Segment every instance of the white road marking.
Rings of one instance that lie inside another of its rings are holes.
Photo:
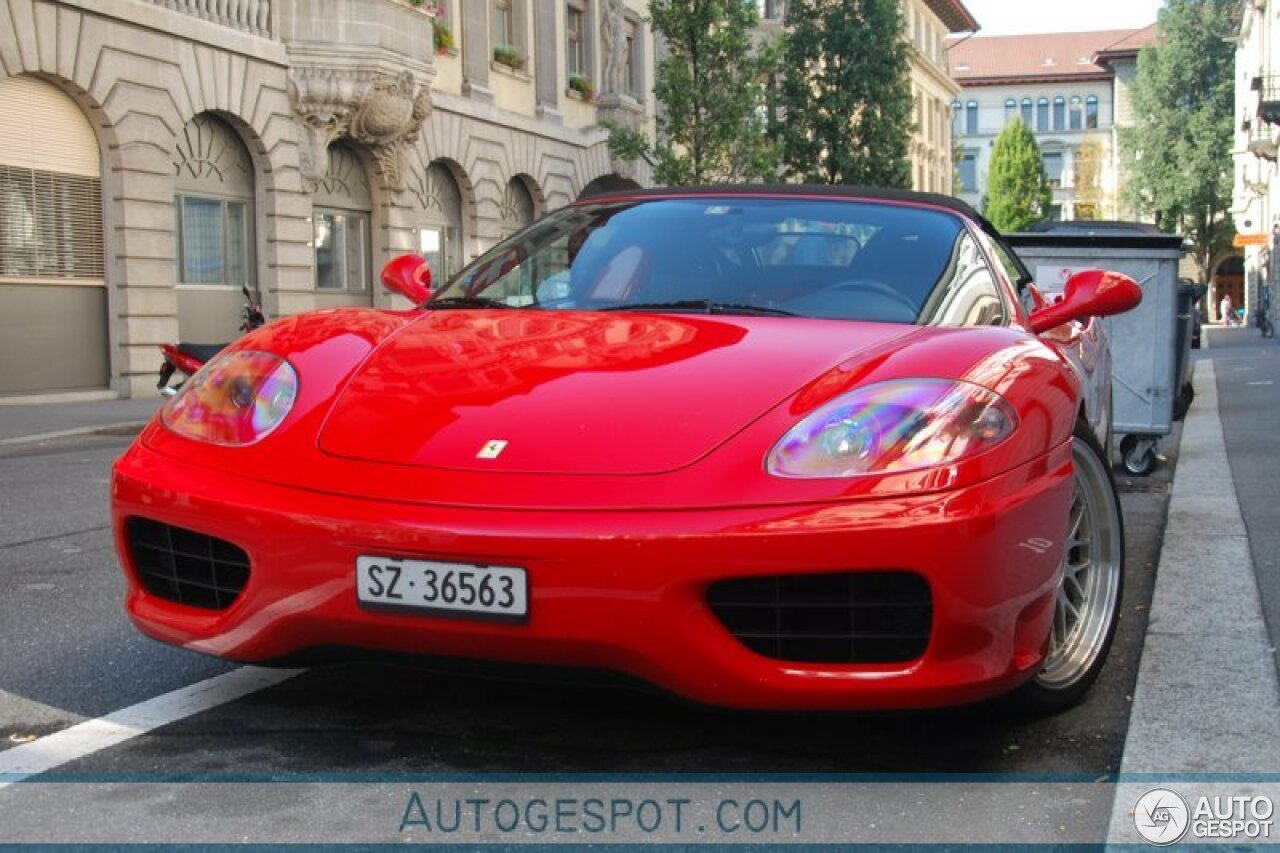
[[[1246,384],[1252,386],[1269,386],[1275,383],[1271,380],[1263,380],[1259,381],[1251,381]]]
[[[14,783],[119,744],[163,726],[286,681],[302,671],[243,667],[125,708],[100,718],[87,721],[31,742],[0,751],[0,790]]]

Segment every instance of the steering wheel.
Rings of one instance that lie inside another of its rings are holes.
[[[911,318],[918,316],[920,307],[894,288],[882,282],[872,280],[859,279],[838,282],[824,289],[821,293],[830,293],[844,291],[873,293],[894,302],[909,311]]]

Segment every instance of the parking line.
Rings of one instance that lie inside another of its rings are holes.
[[[29,743],[13,747],[0,753],[0,789],[113,746],[190,716],[236,700],[255,692],[281,683],[304,671],[297,669],[267,669],[255,667],[243,667],[130,706],[102,717],[84,722]]]

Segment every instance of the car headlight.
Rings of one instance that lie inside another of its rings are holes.
[[[1011,407],[995,393],[967,382],[938,379],[890,380],[845,393],[817,409],[789,430],[772,449],[765,464],[770,475],[792,478],[838,478],[903,472],[957,463],[991,449],[1011,435],[1018,421]]]
[[[255,443],[273,431],[285,418],[297,397],[298,379],[293,367],[283,358],[269,353],[253,351],[237,351],[217,356],[189,379],[181,392],[170,400],[162,410],[162,422],[172,431],[187,438],[224,446],[242,446]]]

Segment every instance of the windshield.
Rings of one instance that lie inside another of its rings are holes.
[[[427,307],[528,308],[563,310],[642,310],[774,314],[905,323],[919,322],[940,291],[985,264],[958,216],[932,209],[867,201],[722,196],[626,200],[568,207],[548,216],[487,252],[434,295]]]

